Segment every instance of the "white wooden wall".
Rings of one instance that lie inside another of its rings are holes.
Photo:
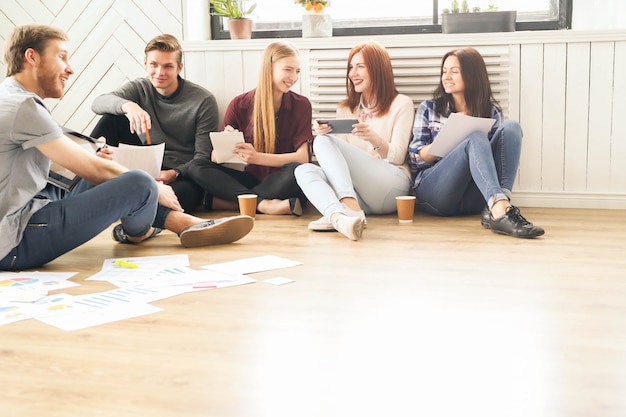
[[[451,48],[468,45],[475,46],[485,57],[496,96],[502,104],[507,116],[520,121],[525,133],[520,170],[514,192],[514,203],[523,206],[605,208],[626,208],[626,145],[626,125],[623,121],[626,107],[626,30],[599,32],[556,31],[552,32],[520,32],[507,34],[372,36],[388,48],[393,61],[399,90],[412,97],[416,106],[432,92],[438,81],[437,73],[441,55]],[[261,54],[269,40],[185,42],[187,76],[215,93],[222,112],[232,97],[255,87]],[[293,89],[307,96],[313,102],[315,116],[328,115],[344,95],[345,59],[350,48],[363,38],[325,38],[321,39],[292,39],[302,54],[302,70],[300,82]]]
[[[600,31],[519,32],[508,34],[430,35],[372,36],[390,49],[398,67],[399,89],[412,97],[416,105],[425,98],[433,84],[433,62],[421,68],[427,55],[435,55],[455,46],[473,45],[501,69],[490,68],[490,77],[497,82],[496,90],[510,117],[520,120],[525,132],[522,161],[514,196],[516,204],[524,206],[626,208],[626,129],[623,122],[626,106],[626,30]],[[144,44],[158,33],[170,33],[184,41],[185,7],[189,7],[189,0],[1,0],[0,5],[0,42],[4,40],[14,26],[35,22],[51,24],[65,29],[70,36],[71,63],[75,71],[63,100],[48,100],[48,104],[59,123],[86,133],[90,132],[97,119],[89,108],[95,95],[113,90],[126,81],[144,75],[142,65]],[[270,40],[184,42],[185,77],[207,87],[217,96],[222,113],[232,97],[255,86],[262,51]],[[326,77],[324,66],[340,67],[338,58],[363,38],[343,38],[293,39],[302,52],[303,64],[301,80],[293,89],[310,97],[318,114],[329,112],[334,100],[339,100],[336,74]],[[412,63],[411,54],[422,58]],[[1,79],[5,69],[0,62]]]
[[[90,133],[97,119],[90,107],[95,96],[113,90],[128,80],[144,76],[143,62],[144,50],[147,41],[161,33],[170,33],[182,40],[183,16],[181,0],[100,0],[96,1],[70,0],[2,0],[0,4],[0,39],[3,43],[13,27],[36,22],[53,25],[65,30],[71,39],[68,45],[71,51],[70,61],[75,73],[70,79],[68,88],[62,100],[45,100],[48,106],[59,123],[81,132]],[[0,79],[4,79],[5,67],[0,63]]]

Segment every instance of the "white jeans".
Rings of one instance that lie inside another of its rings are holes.
[[[347,213],[339,200],[349,197],[356,198],[359,204],[366,214],[388,214],[396,211],[395,197],[407,194],[411,185],[408,177],[399,167],[377,158],[351,144],[331,135],[320,135],[315,138],[313,147],[319,166],[309,163],[298,166],[295,171],[296,180],[306,196],[317,209],[321,213],[328,218],[335,213]]]

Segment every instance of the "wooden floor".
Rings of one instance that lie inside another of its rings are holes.
[[[412,225],[398,225],[394,216],[371,216],[362,240],[354,243],[336,233],[308,232],[307,223],[318,216],[309,208],[303,218],[258,215],[253,232],[236,244],[209,248],[181,249],[176,236],[167,232],[140,246],[119,245],[110,240],[110,230],[42,269],[48,271],[80,271],[73,280],[82,285],[62,291],[75,295],[114,288],[107,283],[83,280],[98,271],[104,258],[188,253],[192,267],[269,254],[304,262],[300,266],[250,275],[259,280],[280,275],[297,281],[281,287],[260,283],[182,295],[153,303],[165,310],[154,314],[68,333],[31,319],[0,327],[0,416],[7,417],[325,417],[387,416],[466,417],[623,417],[626,413],[626,211],[617,211],[525,208],[524,215],[547,230],[546,236],[532,241],[499,236],[481,228],[478,216],[451,219],[431,217],[418,213]],[[202,213],[202,217],[215,217],[226,213]]]

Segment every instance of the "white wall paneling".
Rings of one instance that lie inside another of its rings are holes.
[[[494,89],[508,116],[520,121],[525,133],[521,165],[514,195],[515,203],[524,206],[626,208],[626,127],[623,121],[626,110],[626,79],[620,75],[626,73],[626,29],[606,31],[519,32],[492,34],[428,34],[367,37],[379,41],[388,48],[393,60],[399,90],[412,98],[416,106],[430,95],[436,82],[439,61],[444,52],[454,47],[472,45],[485,55]],[[256,86],[262,51],[271,40],[258,39],[246,41],[202,41],[189,30],[183,30],[183,20],[190,22],[189,14],[194,12],[193,0],[105,0],[93,1],[71,0],[9,0],[0,3],[0,41],[4,40],[14,26],[35,22],[51,24],[62,28],[70,34],[71,62],[75,71],[64,99],[46,101],[59,123],[86,133],[90,132],[98,118],[89,109],[95,95],[113,90],[127,80],[145,75],[142,65],[145,43],[159,33],[169,32],[184,41],[184,76],[206,87],[216,95],[222,115],[231,98]],[[350,48],[365,38],[351,37],[291,39],[300,48],[303,63],[301,80],[293,89],[311,98],[316,116],[332,113],[335,105],[344,95],[345,59]],[[623,13],[620,5],[614,13]],[[5,67],[0,63],[0,70],[4,75]]]
[[[618,76],[626,69],[626,31],[619,31],[589,32],[562,31],[548,32],[520,32],[487,36],[483,34],[378,36],[374,38],[387,47],[392,58],[398,89],[412,98],[416,106],[431,95],[437,82],[441,56],[451,48],[468,45],[474,46],[484,55],[495,94],[509,117],[519,120],[524,130],[522,158],[513,201],[522,206],[618,208],[626,209],[626,166],[621,161],[626,160],[626,128],[622,122],[626,109],[626,81]],[[197,63],[203,61],[216,71],[208,71],[200,65],[187,66],[187,76],[215,93],[222,112],[232,97],[254,87],[261,53],[270,40],[185,42],[185,60]],[[296,89],[311,98],[315,117],[333,114],[337,102],[345,96],[346,58],[351,47],[364,39],[360,38],[321,38],[317,39],[291,39],[301,49],[302,73],[300,84]]]
[[[2,2],[0,6],[0,40],[4,41],[13,27],[34,22],[54,25],[65,30],[70,38],[70,61],[75,73],[70,79],[66,94],[62,100],[45,100],[56,120],[60,123],[78,131],[89,133],[97,121],[97,116],[91,112],[90,107],[95,96],[113,90],[128,80],[144,76],[143,59],[145,45],[151,38],[161,33],[170,33],[182,40],[182,2],[178,0],[148,0],[144,1],[116,0],[85,1],[81,0],[14,0]],[[6,68],[0,63],[3,78]]]

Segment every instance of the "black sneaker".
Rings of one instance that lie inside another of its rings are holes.
[[[488,226],[483,226],[490,229],[495,233],[497,233],[520,238],[534,238],[542,235],[546,232],[542,228],[535,226],[524,218],[521,214],[518,208],[514,206],[510,206],[502,217],[495,219],[489,214]]]

